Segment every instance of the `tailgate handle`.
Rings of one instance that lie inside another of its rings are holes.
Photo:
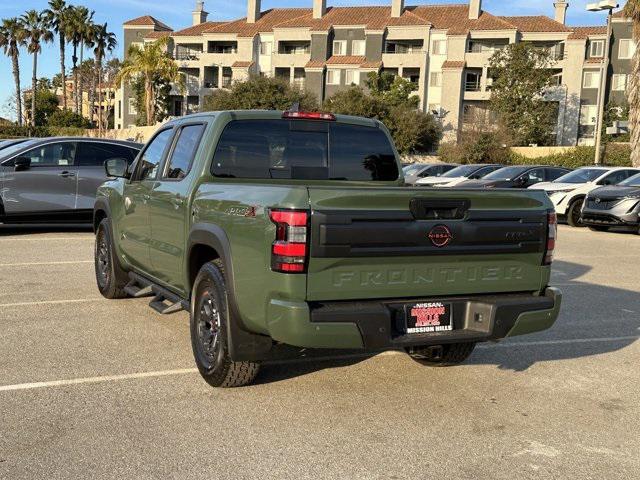
[[[444,199],[425,199],[415,198],[410,201],[410,210],[415,220],[458,220],[464,218],[470,207],[470,200]]]

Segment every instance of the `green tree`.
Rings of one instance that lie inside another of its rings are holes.
[[[71,127],[80,128],[91,128],[91,123],[82,116],[75,113],[67,109],[60,110],[56,108],[56,111],[50,114],[47,120],[47,126],[54,127],[60,127],[67,128]]]
[[[550,143],[557,107],[553,102],[545,101],[544,96],[552,81],[551,56],[547,50],[537,48],[526,42],[512,44],[494,53],[490,60],[490,71],[493,81],[490,105],[493,112],[497,114],[500,124],[509,134],[515,145],[539,144],[544,145]]]
[[[289,83],[281,79],[256,76],[251,76],[246,82],[236,82],[227,90],[220,90],[204,99],[204,111],[260,109],[265,110],[287,110],[295,103],[300,103],[300,110],[313,111],[318,109],[317,99],[312,94],[296,88],[292,88]]]
[[[640,167],[640,48],[636,48],[632,64],[632,71],[629,77],[629,85],[627,89],[627,98],[629,106],[629,112],[631,152],[631,161],[634,166]],[[640,0],[628,0],[624,8],[624,12],[625,16],[633,20],[633,36],[636,43],[640,42]]]
[[[141,77],[144,84],[144,101],[147,125],[154,125],[156,115],[159,83],[167,84],[175,83],[181,86],[183,82],[176,63],[167,52],[168,37],[150,44],[146,44],[141,48],[134,44],[129,48],[128,57],[123,63],[115,83],[125,82],[130,83],[137,77]]]
[[[98,101],[99,105],[98,112],[98,125],[101,132],[103,128],[103,111],[102,107],[103,99],[102,95],[103,71],[103,62],[106,55],[114,51],[117,45],[116,35],[112,32],[109,32],[107,23],[95,27],[94,40],[95,46],[94,51],[96,67],[96,72],[98,88]]]
[[[58,111],[59,101],[57,95],[47,88],[37,88],[34,95],[32,90],[29,94],[29,98],[33,101],[29,102],[26,102],[26,107],[27,117],[31,119],[31,124],[34,126],[43,126],[47,124],[49,119],[54,113]],[[34,110],[35,105],[35,115],[33,114]]]
[[[67,40],[73,45],[73,54],[72,58],[73,66],[74,88],[75,112],[81,115],[82,86],[82,81],[79,76],[78,67],[78,59],[83,64],[84,46],[92,46],[93,22],[92,20],[94,13],[85,7],[78,7],[72,6],[69,11],[67,21],[68,21]],[[80,58],[78,58],[78,48],[80,51]]]
[[[418,108],[419,102],[419,98],[410,94],[418,89],[418,85],[410,81],[390,72],[384,72],[380,73],[374,72],[370,72],[366,81],[366,84],[370,91],[371,95],[381,100],[391,106],[404,106],[412,108]]]
[[[433,149],[442,136],[442,130],[440,125],[431,114],[425,113],[414,108],[413,100],[409,100],[410,90],[405,89],[404,97],[396,93],[390,97],[380,94],[368,94],[362,87],[353,86],[338,92],[325,101],[323,108],[326,111],[338,114],[358,116],[380,120],[387,126],[393,138],[399,152],[403,154],[427,152]],[[379,92],[390,92],[384,86]],[[395,83],[390,81],[389,85]]]
[[[26,32],[22,24],[17,17],[8,19],[3,19],[0,25],[0,48],[2,48],[5,54],[11,58],[15,88],[16,112],[16,118],[19,126],[23,125],[22,100],[20,78],[19,55],[20,46],[25,46]]]
[[[42,43],[47,43],[53,40],[53,34],[49,31],[44,14],[35,10],[29,10],[20,18],[26,33],[25,39],[28,52],[32,54],[33,58],[32,79],[32,91],[37,92],[37,67],[38,55],[41,51]],[[37,112],[36,105],[36,99],[37,95],[33,94],[32,101],[31,112]],[[33,126],[37,126],[38,115],[32,115],[31,120]]]
[[[49,0],[49,8],[44,11],[45,16],[48,27],[58,35],[61,85],[63,88],[63,108],[67,110],[67,100],[65,84],[66,82],[66,41],[68,33],[70,20],[70,7],[66,4],[65,0]]]

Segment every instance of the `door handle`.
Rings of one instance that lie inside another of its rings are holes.
[[[146,204],[150,199],[150,195],[146,194],[145,193],[142,197],[143,204]]]
[[[76,175],[74,172],[64,171],[59,174],[60,177],[67,178],[75,177]]]
[[[177,210],[178,209],[184,204],[184,200],[179,196],[175,196],[171,201],[171,202]]]

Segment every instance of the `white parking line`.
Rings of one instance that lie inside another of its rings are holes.
[[[80,240],[87,241],[89,240],[94,241],[96,237],[92,236],[88,236],[86,237],[32,237],[26,238],[22,237],[0,238],[0,242],[23,242],[27,241],[31,242],[35,241],[39,242],[44,241],[67,241]]]
[[[72,379],[43,382],[28,383],[12,385],[0,386],[0,392],[9,391],[28,390],[33,389],[64,386],[99,383],[118,381],[124,380],[137,379],[168,376],[190,374],[196,373],[198,370],[194,368],[189,369],[169,370],[165,371],[147,372],[120,375],[116,375],[95,377]]]
[[[17,267],[40,266],[63,265],[85,264],[94,263],[94,260],[88,260],[84,261],[68,261],[46,262],[38,262],[16,263],[12,263],[0,264],[0,267]]]
[[[199,371],[195,368],[182,369],[104,376],[59,380],[43,382],[26,383],[0,386],[0,392],[26,390],[66,386],[112,382],[126,380],[193,374]],[[497,344],[483,345],[479,348],[488,349],[498,347],[535,346],[582,343],[613,342],[639,340],[640,336],[624,336],[622,337],[613,337],[591,338],[522,342],[508,342]],[[345,356],[338,356],[294,359],[268,362],[273,365],[281,365],[305,363],[316,361],[339,360],[347,358],[364,358],[370,355],[362,353]],[[398,351],[392,351],[379,354],[385,356],[403,354]]]
[[[48,300],[29,302],[10,303],[4,304],[0,304],[0,308],[16,307],[20,307],[36,305],[51,305],[66,304],[81,303],[101,301],[106,301],[106,299],[101,297],[97,297],[95,298],[78,299],[62,300]]]

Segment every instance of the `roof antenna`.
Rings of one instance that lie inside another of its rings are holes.
[[[294,102],[296,103],[293,103],[289,110],[291,112],[299,112],[300,110],[300,103],[298,102]]]

